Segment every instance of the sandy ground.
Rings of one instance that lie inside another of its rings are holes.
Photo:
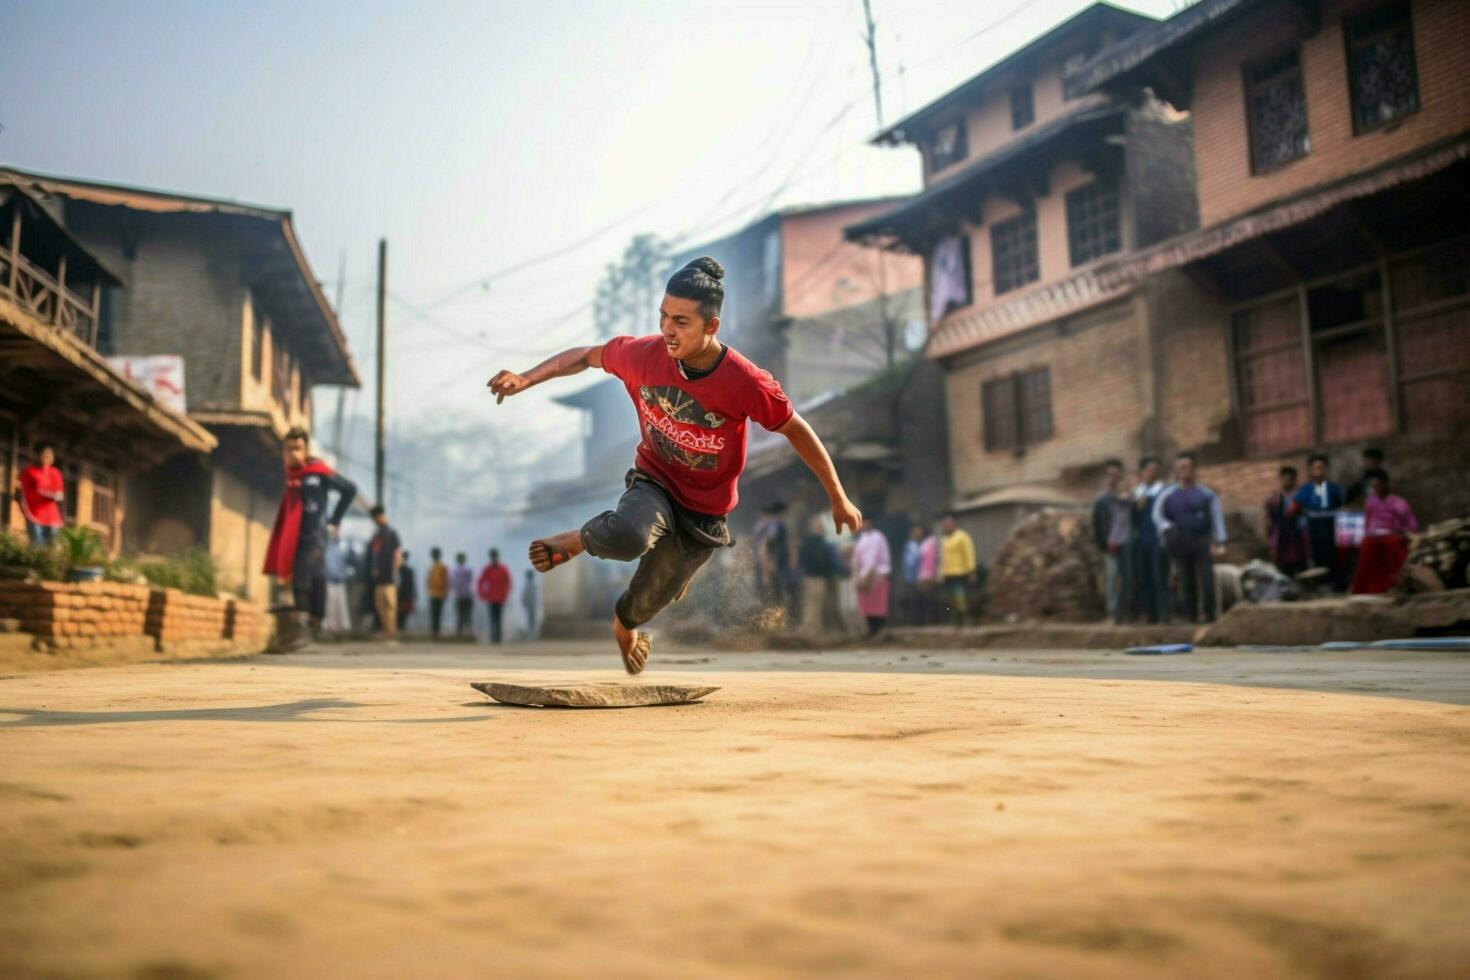
[[[488,704],[467,681],[615,679],[606,655],[542,646],[534,657],[401,647],[219,663],[140,665],[0,678],[0,976],[17,977],[788,976],[807,973],[884,976],[1462,977],[1470,942],[1470,720],[1449,661],[1261,655],[1146,663],[1091,654],[873,655],[850,665],[839,658],[667,655],[652,679],[713,682],[723,689],[702,705],[616,711],[518,709]],[[1347,693],[1377,683],[1420,699]]]

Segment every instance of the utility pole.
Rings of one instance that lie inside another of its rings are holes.
[[[343,444],[343,429],[346,387],[339,385],[337,394],[336,407],[333,429],[332,445],[337,457],[336,464],[339,468],[345,467],[345,448]],[[336,292],[335,313],[340,326],[343,306],[345,282],[346,260],[346,252],[344,248],[339,257],[339,273]]]
[[[387,244],[386,239],[380,239],[378,251],[376,326],[377,331],[375,448],[374,461],[375,503],[382,506],[384,499],[385,455],[385,378],[386,356],[386,300]]]
[[[868,50],[873,87],[877,125],[880,131],[884,126],[881,96],[881,82],[878,65],[876,39],[876,26],[871,9],[871,0],[863,0],[863,7],[866,24],[866,42]]]

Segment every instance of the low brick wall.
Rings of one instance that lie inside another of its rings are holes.
[[[70,583],[3,581],[0,585],[0,616],[19,620],[21,630],[35,637],[38,642],[56,649],[82,648],[144,637],[151,589],[146,586],[104,582]]]
[[[134,654],[149,649],[165,654],[204,655],[260,652],[268,643],[274,622],[263,608],[241,600],[192,595],[175,589],[154,589],[148,586],[106,582],[75,583],[0,581],[0,618],[13,619],[38,649],[83,650],[111,646]]]

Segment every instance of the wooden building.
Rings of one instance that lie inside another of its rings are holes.
[[[1129,101],[1155,95],[1192,115],[1201,228],[1120,258],[1098,273],[1110,289],[1144,282],[1166,296],[1172,314],[1149,353],[1157,366],[1153,403],[1164,448],[1201,447],[1228,504],[1253,512],[1279,463],[1319,448],[1330,452],[1340,479],[1356,478],[1357,449],[1370,444],[1386,449],[1388,466],[1422,518],[1449,516],[1470,508],[1470,343],[1470,5],[1449,0],[1206,0],[1100,54],[1068,79],[1067,92],[1080,99],[1102,91]]]
[[[1018,519],[1033,508],[1088,499],[1104,459],[1135,456],[1158,441],[1152,427],[1149,346],[1162,315],[1157,298],[1134,283],[1105,283],[1098,271],[1114,260],[1197,225],[1188,119],[1157,101],[1117,99],[1107,93],[1070,93],[1064,75],[1100,51],[1157,23],[1099,2],[879,134],[877,144],[917,146],[921,155],[925,189],[905,202],[846,229],[851,240],[924,257],[929,357],[941,370],[947,410],[948,500],[986,560],[993,556]]]
[[[211,453],[174,453],[128,479],[125,494],[124,546],[144,553],[177,553],[193,547],[207,548],[221,566],[222,585],[264,602],[271,585],[259,571],[282,486],[281,439],[291,425],[309,425],[314,385],[357,386],[358,378],[337,320],[310,268],[288,212],[182,194],[10,171],[11,179],[50,208],[67,230],[128,283],[128,288],[104,294],[97,314],[96,347],[107,355],[178,355],[184,361],[187,413],[194,427],[202,426],[217,444]]]
[[[0,170],[0,482],[0,528],[21,532],[25,522],[13,492],[17,475],[40,443],[52,443],[66,480],[66,523],[95,529],[113,553],[119,549],[127,523],[120,490],[129,477],[171,456],[199,457],[215,448],[217,439],[199,423],[167,408],[111,366],[97,345],[104,305],[126,287],[122,276],[69,233],[25,183]]]

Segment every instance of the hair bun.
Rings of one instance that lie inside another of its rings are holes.
[[[684,268],[702,273],[717,281],[722,279],[725,273],[723,266],[711,256],[702,256],[688,262]]]

